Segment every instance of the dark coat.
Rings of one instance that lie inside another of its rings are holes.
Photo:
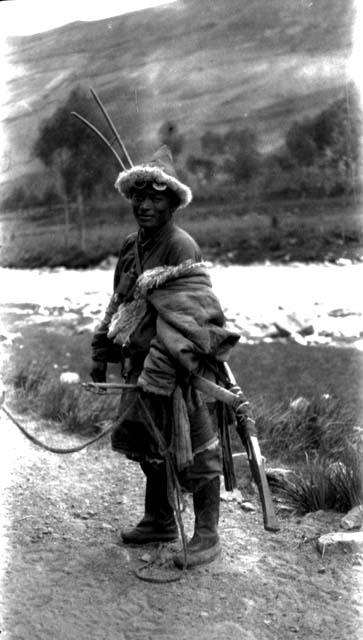
[[[114,275],[114,292],[101,323],[94,334],[92,341],[92,355],[93,359],[105,362],[120,362],[122,358],[120,347],[107,337],[110,322],[112,317],[122,302],[128,302],[132,300],[138,275],[136,255],[137,249],[142,271],[159,266],[175,266],[187,260],[200,263],[201,255],[199,247],[192,237],[173,223],[169,222],[165,225],[151,238],[144,241],[140,232],[129,235],[124,242],[121,248]],[[150,307],[149,313],[129,347],[130,355],[137,354],[140,361],[147,355],[150,342],[155,333],[156,315]]]
[[[200,249],[192,238],[172,223],[168,223],[151,239],[144,243],[136,233],[129,236],[121,249],[114,277],[114,292],[104,318],[92,341],[94,359],[116,362],[125,358],[128,362],[128,382],[137,382],[140,388],[122,392],[119,418],[112,437],[112,447],[137,460],[160,458],[160,453],[155,446],[146,415],[139,398],[148,409],[151,420],[159,429],[167,445],[171,447],[179,468],[193,464],[194,456],[218,444],[217,424],[210,412],[215,412],[215,404],[208,408],[204,398],[181,379],[187,374],[204,368],[203,358],[225,359],[227,353],[240,337],[224,328],[224,314],[212,290],[209,277],[204,267],[196,265],[201,259]],[[138,281],[138,257],[143,272]],[[145,286],[141,295],[141,283]]]

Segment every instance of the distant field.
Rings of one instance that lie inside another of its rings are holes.
[[[243,202],[225,203],[208,202],[196,203],[176,216],[177,223],[193,235],[201,246],[206,259],[218,259],[243,264],[267,260],[276,261],[333,261],[341,257],[359,259],[363,254],[363,225],[360,203],[339,199],[302,201],[256,202],[247,204]],[[33,268],[43,266],[85,267],[96,264],[109,255],[118,253],[121,240],[135,228],[135,224],[127,206],[123,203],[106,204],[98,203],[88,208],[86,215],[87,223],[84,239],[85,250],[82,250],[80,230],[76,223],[77,218],[76,209],[71,210],[71,223],[68,239],[65,232],[63,207],[40,208],[0,214],[0,265],[6,267]]]

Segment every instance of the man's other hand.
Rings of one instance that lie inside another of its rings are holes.
[[[106,382],[107,364],[106,362],[99,361],[93,360],[92,363],[92,367],[90,372],[90,376],[93,381],[94,382],[103,383],[101,382]]]

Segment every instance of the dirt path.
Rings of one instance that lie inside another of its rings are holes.
[[[261,525],[261,514],[257,500],[252,499],[258,509],[246,514],[237,502],[222,500],[220,530],[223,548],[223,557],[211,565],[185,573],[179,582],[168,584],[150,584],[137,579],[133,570],[142,563],[141,557],[155,548],[130,548],[118,544],[119,528],[135,523],[142,512],[143,480],[137,466],[111,451],[107,443],[70,456],[57,456],[35,449],[1,413],[2,485],[2,556],[1,638],[9,640],[226,640],[318,639],[329,640],[358,639],[360,635],[359,591],[363,586],[362,560],[357,556],[327,555],[322,559],[315,548],[316,536],[339,527],[339,514],[319,513],[301,518],[283,518],[281,532],[269,535]],[[184,517],[188,533],[192,528],[192,513],[188,505]]]

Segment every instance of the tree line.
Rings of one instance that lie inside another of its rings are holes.
[[[292,122],[288,128],[282,145],[272,153],[262,153],[256,131],[249,127],[220,131],[205,130],[199,139],[199,152],[188,155],[185,140],[176,123],[166,120],[158,130],[159,142],[169,144],[181,175],[195,188],[197,197],[208,198],[232,186],[237,189],[241,197],[331,197],[351,194],[359,188],[360,113],[357,95],[353,86],[348,86],[344,95],[315,116]],[[76,87],[61,106],[41,125],[33,149],[33,155],[40,160],[48,173],[42,190],[25,184],[16,187],[2,203],[4,209],[58,203],[64,206],[66,228],[69,223],[69,203],[76,203],[81,227],[86,203],[91,197],[108,198],[113,191],[114,178],[119,168],[114,158],[89,129],[71,116],[72,110],[82,114],[106,135],[104,124],[94,103],[82,87]]]
[[[361,120],[357,94],[353,87],[348,87],[344,97],[338,99],[315,116],[293,121],[287,129],[284,141],[278,149],[271,153],[260,153],[259,142],[256,132],[250,128],[238,129],[231,129],[222,134],[207,130],[200,139],[202,153],[187,157],[187,168],[192,175],[198,179],[200,188],[225,184],[238,186],[248,194],[253,195],[258,193],[260,197],[331,197],[351,194],[360,189],[359,155],[361,132]]]

